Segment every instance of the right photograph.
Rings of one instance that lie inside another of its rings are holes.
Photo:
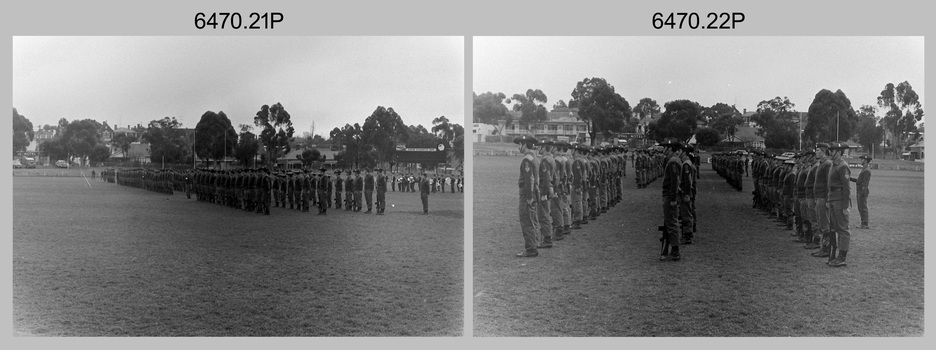
[[[473,336],[480,337],[752,337],[924,336],[924,226],[925,98],[923,37],[523,37],[473,37]]]

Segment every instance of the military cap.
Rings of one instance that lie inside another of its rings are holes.
[[[340,175],[341,172],[343,172],[339,169],[337,169],[333,171],[335,173],[333,174]]]
[[[816,146],[816,148],[820,148],[829,149],[829,144],[825,143],[817,143]]]
[[[563,150],[566,150],[571,148],[571,146],[568,142],[564,141],[556,141],[554,144],[558,147]]]
[[[830,150],[847,149],[851,147],[842,142],[832,142],[834,143],[830,143],[829,148]]]
[[[523,135],[518,137],[513,140],[513,143],[518,144],[522,144],[533,145],[537,144],[538,141],[534,138],[526,135]]]
[[[319,169],[319,171],[324,172],[326,171],[326,168],[323,167]]]
[[[383,172],[383,169],[381,168],[375,168],[374,170],[378,172]]]
[[[542,139],[537,142],[541,145],[546,145],[551,146],[549,145],[554,145],[555,142],[553,140],[549,139]]]
[[[811,150],[808,150],[801,153],[802,157],[811,156],[815,155],[815,151]]]
[[[359,169],[355,169],[353,172],[353,173],[358,174],[360,173],[360,170]]]
[[[791,159],[787,159],[789,160],[784,161],[784,164],[795,165],[796,163],[796,161]]]
[[[865,159],[869,161],[869,162],[873,160],[871,156],[865,155],[863,155],[858,158],[860,159]]]
[[[688,153],[689,152],[695,152],[695,150],[694,146],[690,145],[687,144],[685,147]]]

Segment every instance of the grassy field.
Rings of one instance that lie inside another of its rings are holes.
[[[475,336],[640,336],[645,337],[726,336],[922,336],[924,332],[923,172],[874,171],[869,201],[871,230],[854,229],[860,219],[855,207],[850,212],[852,243],[846,268],[826,267],[824,259],[814,258],[784,230],[751,207],[751,182],[747,177],[743,193],[734,190],[703,163],[697,201],[698,231],[692,245],[681,248],[682,262],[659,262],[659,226],[662,221],[660,180],[643,190],[633,186],[633,170],[629,163],[627,197],[608,212],[549,249],[541,249],[539,258],[514,258],[524,248],[518,218],[518,157],[474,156],[474,175],[473,320]]]
[[[13,177],[12,243],[13,335],[58,336],[460,336],[463,332],[463,242],[463,195],[447,193],[430,195],[430,215],[423,215],[418,193],[388,192],[388,204],[396,205],[383,216],[330,210],[326,216],[274,208],[268,217],[189,199],[179,194],[171,196],[92,180],[90,188],[82,178]]]

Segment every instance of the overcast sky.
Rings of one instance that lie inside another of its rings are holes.
[[[36,126],[55,124],[63,117],[69,120],[89,118],[119,126],[142,124],[165,117],[176,117],[186,128],[194,127],[205,111],[224,111],[236,129],[239,124],[253,124],[253,118],[262,105],[280,102],[291,115],[297,136],[309,131],[314,121],[315,133],[327,137],[332,128],[363,121],[379,106],[392,107],[408,126],[421,124],[429,130],[433,118],[445,116],[452,122],[464,124],[464,37],[215,37],[13,37],[13,106]]]
[[[921,98],[924,110],[924,42],[922,37],[474,37],[473,89],[475,93],[502,92],[509,96],[531,89],[542,89],[548,98],[547,108],[560,99],[568,103],[576,83],[586,78],[597,77],[606,79],[633,107],[644,97],[655,99],[662,109],[665,102],[687,98],[707,107],[719,102],[736,105],[739,110],[753,111],[760,101],[786,96],[794,103],[796,110],[806,112],[817,92],[823,89],[844,91],[856,110],[865,104],[876,105],[876,99],[887,83],[909,82]]]

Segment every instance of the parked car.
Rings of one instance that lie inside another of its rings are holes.
[[[36,160],[33,158],[25,158],[25,162],[21,164],[24,166],[22,167],[29,168],[36,168]]]
[[[14,159],[13,162],[13,168],[15,169],[19,169],[23,167],[22,164],[19,159]]]
[[[59,160],[55,162],[55,166],[62,168],[66,168],[68,167],[68,163],[64,160]]]

